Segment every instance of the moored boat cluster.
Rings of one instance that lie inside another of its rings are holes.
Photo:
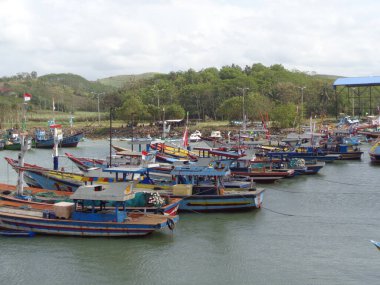
[[[205,139],[198,131],[190,148],[185,140],[181,146],[163,141],[138,142],[145,145],[143,151],[135,151],[115,145],[110,141],[113,151],[108,157],[103,158],[79,157],[69,153],[64,155],[78,167],[78,172],[68,172],[63,169],[59,170],[57,165],[52,169],[24,162],[24,155],[28,147],[27,137],[21,137],[21,154],[17,160],[9,157],[5,159],[19,175],[17,187],[0,183],[0,225],[7,235],[28,233],[77,236],[141,236],[166,228],[173,230],[179,219],[178,211],[192,212],[231,211],[259,209],[263,206],[265,189],[259,186],[264,183],[281,183],[281,179],[290,179],[300,175],[317,174],[327,163],[335,160],[360,159],[364,153],[360,150],[358,140],[350,133],[343,135],[341,131],[318,133],[314,132],[301,134],[273,142],[265,131],[261,139],[253,129],[250,135],[224,139],[219,133]],[[378,142],[369,151],[372,160],[376,161],[379,154]],[[24,189],[23,182],[30,186]]]

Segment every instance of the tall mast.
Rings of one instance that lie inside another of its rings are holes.
[[[26,152],[30,147],[28,143],[28,139],[26,129],[26,108],[27,104],[24,98],[24,102],[22,106],[22,131],[20,134],[21,144],[21,148],[20,152],[18,156],[18,167],[19,165],[18,178],[16,188],[16,193],[19,197],[23,195],[24,175],[24,169],[23,171],[24,163],[24,156]]]

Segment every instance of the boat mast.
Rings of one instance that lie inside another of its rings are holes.
[[[20,152],[18,156],[18,164],[19,168],[18,173],[18,178],[16,188],[16,194],[19,196],[23,196],[24,176],[24,169],[23,171],[24,163],[24,156],[26,152],[29,148],[30,146],[28,143],[28,139],[26,129],[26,108],[27,104],[25,101],[22,106],[22,131],[20,135],[21,142],[21,148]]]
[[[109,163],[109,167],[113,166],[112,165],[112,113],[113,109],[111,106],[110,110],[110,114],[109,121],[110,119],[109,134],[109,139],[110,143],[109,148],[109,158],[110,156]]]
[[[54,137],[53,156],[53,168],[54,170],[58,170],[59,163],[58,161],[59,155],[58,151],[59,141],[63,139],[61,125],[54,125],[50,127],[53,127],[54,131]]]
[[[166,130],[165,115],[165,109],[163,106],[163,121],[162,119],[163,126],[163,130],[162,139],[165,140],[166,136]]]

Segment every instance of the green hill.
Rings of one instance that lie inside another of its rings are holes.
[[[57,85],[69,87],[80,92],[94,93],[103,92],[108,92],[110,88],[98,81],[90,81],[78,75],[69,73],[67,74],[50,74],[39,77],[38,79],[45,82],[49,82]]]
[[[111,86],[117,88],[122,88],[136,81],[153,78],[157,73],[142,73],[144,74],[132,75],[121,75],[109,77],[108,78],[98,79],[97,82],[107,86]]]

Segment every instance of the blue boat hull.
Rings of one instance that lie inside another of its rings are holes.
[[[59,144],[59,147],[77,147],[77,146],[80,141],[84,136],[84,133],[82,132],[71,136],[65,137],[62,140]],[[41,140],[36,140],[35,143],[35,147],[38,148],[53,148],[54,144],[54,138],[49,138],[51,139]]]
[[[29,186],[53,190],[73,192],[79,187],[84,184],[81,182],[75,182],[73,181],[71,182],[67,180],[54,177],[46,175],[42,172],[25,170],[25,175],[27,176],[26,181]]]
[[[77,221],[70,220],[50,219],[27,217],[19,215],[14,215],[6,213],[0,213],[0,220],[3,228],[14,230],[33,232],[38,234],[61,235],[67,236],[108,237],[142,236],[152,233],[154,231],[168,227],[168,223],[166,221],[160,224],[155,225],[139,224],[132,224],[112,222],[99,222]],[[178,216],[171,218],[174,223],[178,221]]]
[[[237,194],[215,195],[201,195],[183,196],[179,196],[173,195],[173,197],[183,198],[179,206],[179,211],[202,212],[227,211],[249,210],[250,209],[260,208],[264,197],[264,191],[262,190],[257,194],[251,194],[248,192],[237,192]]]

